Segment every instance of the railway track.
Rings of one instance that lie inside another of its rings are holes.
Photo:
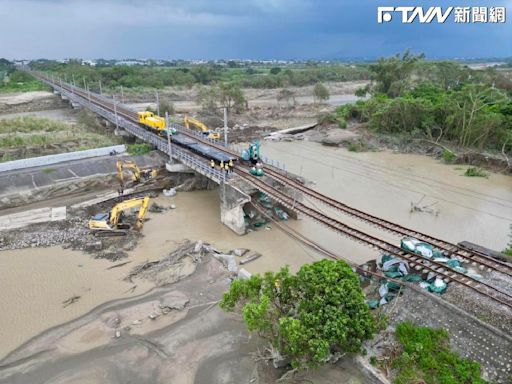
[[[267,184],[260,179],[254,177],[245,170],[239,168],[234,171],[248,183],[267,194],[270,198],[288,208],[301,213],[334,231],[346,237],[370,247],[386,253],[405,261],[415,269],[418,273],[431,272],[437,277],[443,279],[446,283],[453,282],[468,288],[484,296],[492,299],[496,302],[512,309],[512,295],[488,284],[470,277],[464,274],[448,268],[445,264],[432,260],[428,260],[419,255],[400,248],[395,245],[374,236],[367,234],[326,215],[319,211],[294,200],[284,194],[275,188]]]
[[[512,295],[502,291],[486,283],[479,281],[459,272],[449,269],[443,264],[432,260],[428,260],[414,253],[406,251],[388,242],[360,231],[326,215],[319,211],[290,198],[273,187],[254,177],[248,173],[247,169],[237,165],[235,172],[247,182],[268,194],[271,198],[289,208],[300,212],[346,237],[392,255],[406,261],[418,271],[423,272],[431,272],[448,283],[453,281],[512,309]],[[317,200],[346,214],[364,221],[378,228],[403,236],[411,236],[430,243],[440,249],[447,255],[454,255],[469,261],[512,276],[512,268],[508,265],[475,251],[470,251],[449,243],[376,217],[350,207],[301,184],[290,178],[274,167],[267,165],[265,168],[268,175],[277,181],[295,189]],[[138,117],[136,112],[104,98],[63,83],[60,85],[63,89],[76,94],[88,101],[117,114],[133,122],[138,124]],[[182,126],[179,132],[197,140],[230,154],[238,156],[240,154],[222,145],[204,139],[186,131]],[[319,245],[310,241],[310,245],[327,254],[331,253]],[[44,79],[51,83],[49,78]]]
[[[401,236],[409,236],[428,243],[434,246],[443,252],[447,257],[454,256],[463,259],[471,263],[475,263],[483,266],[490,270],[494,270],[512,277],[512,266],[504,262],[495,259],[476,251],[469,251],[459,246],[391,222],[374,216],[349,206],[333,199],[319,192],[307,187],[275,170],[266,166],[265,170],[266,174],[285,185],[299,191],[329,207],[333,208],[349,216],[370,224],[379,229]]]

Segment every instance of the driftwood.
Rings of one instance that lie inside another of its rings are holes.
[[[419,141],[424,141],[433,145],[438,146],[443,149],[447,151],[452,154],[457,156],[457,153],[450,149],[444,145],[439,143],[439,142],[426,139],[413,139]]]
[[[504,143],[502,147],[501,152],[507,163],[507,167],[506,169],[507,171],[511,171],[512,169],[512,162],[508,156],[507,155],[505,151],[506,146],[508,142],[508,138]]]
[[[262,256],[260,253],[254,253],[240,260],[240,264],[242,265],[250,262]]]
[[[82,297],[80,296],[75,295],[62,302],[63,306],[63,308],[65,308],[70,305],[74,303],[80,299]]]
[[[436,141],[425,139],[413,139],[417,141],[423,141],[443,149],[456,156],[454,163],[460,164],[481,165],[486,165],[499,172],[512,172],[512,160],[505,151],[508,140],[502,145],[501,154],[503,159],[483,153],[471,151],[466,151],[461,153],[457,153],[446,146]]]
[[[440,212],[439,209],[435,211],[432,207],[438,203],[438,201],[436,201],[430,204],[424,205],[420,205],[423,200],[426,196],[427,195],[423,195],[421,199],[418,202],[414,203],[411,200],[411,204],[410,213],[418,212],[425,213],[429,213],[438,216]]]
[[[128,262],[119,263],[111,266],[105,269],[109,270],[123,266],[128,264],[132,262],[130,261],[126,261]]]

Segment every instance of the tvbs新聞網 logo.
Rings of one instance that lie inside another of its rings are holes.
[[[408,6],[390,7],[377,7],[377,19],[378,23],[388,23],[392,21],[394,15],[401,15],[401,23],[409,24],[417,21],[420,23],[430,23],[434,22],[441,23],[445,23],[451,15],[455,23],[506,23],[506,7],[452,7],[428,7],[430,8]]]

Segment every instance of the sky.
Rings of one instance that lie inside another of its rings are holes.
[[[71,57],[88,59],[99,58],[211,59],[322,59],[373,58],[395,54],[408,49],[431,58],[459,58],[512,57],[512,0],[429,0],[425,1],[391,0],[135,0],[0,0],[0,57],[24,59],[48,58],[59,59]],[[402,24],[397,13],[389,23],[377,24],[377,6],[413,6],[462,6],[507,7],[507,22],[502,24],[454,24],[452,15],[445,24],[432,23],[428,24]]]

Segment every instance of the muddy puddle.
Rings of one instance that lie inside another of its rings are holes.
[[[239,247],[248,248],[264,255],[243,267],[253,273],[279,269],[282,265],[289,265],[294,272],[303,264],[319,259],[319,255],[288,238],[276,228],[262,229],[240,238],[221,224],[218,190],[181,193],[172,198],[160,197],[154,201],[165,207],[175,204],[177,208],[160,213],[150,213],[143,229],[144,236],[126,260],[131,262],[119,268],[109,269],[112,263],[58,247],[0,252],[0,280],[3,288],[0,294],[0,342],[0,358],[17,346],[44,330],[75,318],[110,300],[140,294],[151,289],[151,284],[138,282],[136,289],[123,279],[135,265],[163,257],[184,239],[204,240],[225,251]],[[468,240],[498,250],[503,249],[508,242],[509,225],[512,221],[512,178],[492,173],[488,179],[463,177],[465,167],[445,165],[424,156],[391,154],[386,152],[372,153],[352,153],[342,149],[327,148],[315,143],[302,142],[278,143],[263,143],[264,155],[286,163],[287,170],[300,174],[315,182],[317,189],[347,204],[384,218],[453,242]],[[375,251],[339,236],[307,219],[287,223],[349,261],[360,263],[376,256]],[[330,210],[313,201],[314,206],[348,224],[396,243],[400,240]],[[437,213],[410,213],[411,202],[418,202],[423,197],[422,205],[431,205]],[[63,309],[63,302],[73,296],[80,296],[79,300]]]

